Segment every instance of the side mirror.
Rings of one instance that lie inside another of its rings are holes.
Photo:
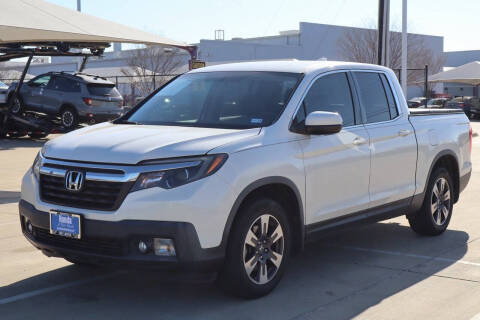
[[[332,134],[340,132],[342,128],[343,124],[343,120],[341,116],[337,113],[331,112],[318,111],[314,111],[307,115],[305,121],[305,125],[306,133],[311,134]]]

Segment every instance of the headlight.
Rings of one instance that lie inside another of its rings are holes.
[[[130,192],[133,192],[154,187],[160,187],[166,189],[171,189],[206,177],[216,172],[224,163],[228,157],[227,154],[216,154],[218,155],[202,156],[204,157],[195,158],[195,160],[200,160],[200,164],[194,166],[168,170],[142,173],[137,179],[136,183],[132,188]]]
[[[40,168],[42,164],[42,157],[40,152],[39,152],[36,157],[33,163],[32,167],[32,171],[35,176],[37,179],[37,181],[40,177]]]

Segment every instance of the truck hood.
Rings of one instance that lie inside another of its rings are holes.
[[[143,160],[158,159],[202,155],[217,147],[260,134],[259,128],[241,130],[171,126],[136,125],[122,124],[102,123],[97,125],[84,128],[69,133],[52,140],[45,145],[44,152],[45,157],[67,160],[122,164],[136,164]]]

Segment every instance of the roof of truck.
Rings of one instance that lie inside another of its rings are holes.
[[[343,69],[349,70],[350,69],[365,69],[383,71],[390,70],[382,66],[370,64],[336,61],[328,61],[320,60],[312,61],[291,59],[293,60],[276,60],[262,61],[248,62],[230,63],[206,67],[190,71],[190,73],[223,71],[261,71],[280,72],[303,73],[307,73],[324,69],[325,71]]]

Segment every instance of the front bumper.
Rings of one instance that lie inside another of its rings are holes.
[[[48,256],[67,257],[100,264],[108,264],[152,268],[193,270],[200,271],[213,271],[218,270],[222,263],[224,250],[220,247],[202,249],[195,228],[191,223],[183,222],[136,220],[106,221],[82,219],[82,236],[80,240],[51,235],[49,231],[50,224],[49,219],[49,213],[37,210],[33,205],[21,199],[19,206],[20,220],[24,236],[36,247]],[[153,237],[160,238],[168,238],[173,239],[176,251],[176,257],[155,256],[152,252],[144,254],[138,250],[138,240],[150,241]],[[29,233],[26,228],[25,223],[28,219],[33,226],[33,232]]]

